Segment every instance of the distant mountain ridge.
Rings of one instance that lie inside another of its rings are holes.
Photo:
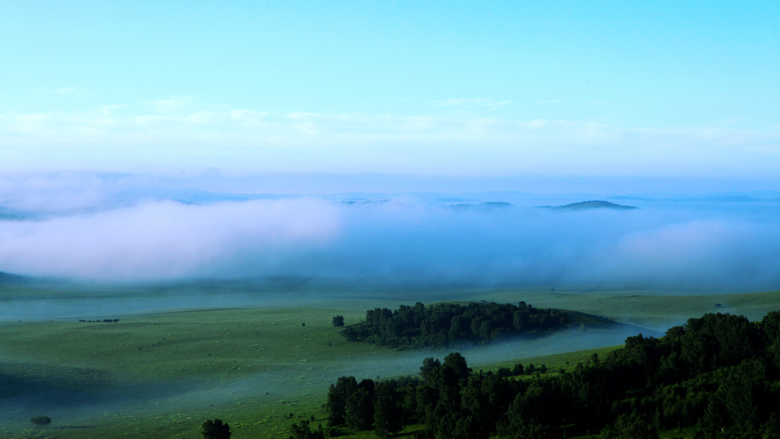
[[[11,221],[16,221],[29,219],[23,215],[12,209],[0,205],[0,220]]]
[[[30,278],[24,276],[7,273],[0,271],[0,285],[8,285],[26,283],[30,282]]]
[[[559,206],[539,206],[544,208],[560,210],[577,210],[600,209],[629,210],[639,209],[638,207],[632,206],[622,205],[602,200],[591,200],[589,201],[577,202]]]
[[[490,211],[505,210],[516,206],[507,202],[503,202],[492,201],[488,202],[483,202],[476,204],[464,203],[454,204],[445,207],[455,210],[460,211],[478,211],[485,212]]]

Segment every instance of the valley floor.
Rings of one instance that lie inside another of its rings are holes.
[[[249,308],[211,308],[123,314],[119,308],[107,316],[87,312],[81,317],[73,315],[72,307],[62,306],[68,315],[26,315],[20,320],[7,317],[0,325],[0,437],[78,438],[200,438],[200,424],[207,419],[219,418],[229,423],[235,439],[288,437],[291,423],[315,418],[314,424],[325,420],[323,405],[328,386],[343,374],[376,379],[417,373],[424,357],[442,357],[454,349],[435,351],[395,351],[370,345],[345,341],[331,323],[333,315],[343,315],[347,324],[362,320],[367,309],[413,304],[413,300],[336,297],[310,300],[302,296],[298,301],[255,301]],[[546,364],[551,371],[572,366],[595,351],[604,353],[638,331],[661,334],[667,328],[708,312],[727,312],[758,320],[769,311],[780,308],[780,292],[721,295],[669,295],[640,292],[472,290],[456,292],[449,300],[512,302],[525,301],[535,306],[568,309],[629,324],[612,327],[595,325],[543,337],[461,350],[474,370],[491,370],[520,361]],[[44,294],[37,290],[42,303],[95,300],[98,310],[109,309],[98,292],[83,293],[58,291]],[[21,289],[0,289],[0,298],[12,308],[27,296]],[[34,427],[29,419],[43,415],[52,417],[52,424],[44,428]],[[80,320],[118,319],[114,322],[80,322]]]

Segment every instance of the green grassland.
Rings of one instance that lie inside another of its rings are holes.
[[[415,373],[425,356],[444,356],[444,351],[396,351],[372,345],[346,342],[331,324],[332,315],[342,314],[348,324],[361,320],[367,309],[400,304],[386,297],[381,299],[300,300],[268,307],[188,310],[119,316],[118,323],[86,323],[73,319],[7,321],[0,324],[0,389],[6,397],[0,405],[0,437],[81,438],[200,438],[199,425],[206,419],[220,418],[230,423],[234,438],[286,438],[291,423],[312,417],[324,423],[325,412],[322,406],[329,384],[342,374],[374,379]],[[462,351],[474,370],[493,370],[516,362],[546,364],[551,374],[587,359],[594,351],[604,356],[611,349],[602,338],[583,344],[582,334],[609,336],[616,328],[606,324],[600,316],[632,324],[635,330],[667,327],[691,317],[717,311],[744,314],[753,320],[780,306],[780,292],[709,296],[705,295],[676,296],[636,292],[476,291],[460,292],[457,299],[514,302],[524,300],[537,307],[553,307],[582,312],[578,319],[585,324],[571,330],[571,334]],[[31,416],[49,415],[54,422],[46,428],[31,428]],[[8,293],[20,297],[18,288]],[[372,437],[367,432],[353,437]]]

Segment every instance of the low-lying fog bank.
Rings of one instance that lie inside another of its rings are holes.
[[[532,206],[562,205],[574,200],[490,194],[490,201],[513,203],[485,209],[480,197],[447,199],[405,196],[386,199],[340,200],[317,198],[235,201],[190,204],[167,200],[140,201],[131,205],[101,211],[72,213],[35,220],[0,220],[0,271],[28,276],[101,283],[148,283],[211,279],[301,279],[310,285],[358,285],[362,288],[410,287],[439,288],[513,286],[664,289],[714,292],[771,290],[780,287],[780,272],[774,263],[780,250],[780,203],[772,200],[737,202],[711,200],[616,200],[612,202],[639,207],[633,210],[602,208],[569,210],[536,208]]]

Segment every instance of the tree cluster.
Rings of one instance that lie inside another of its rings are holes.
[[[52,421],[48,416],[39,416],[31,418],[31,423],[35,424],[36,425],[45,427],[45,426],[49,425]]]
[[[483,344],[505,336],[553,331],[565,328],[569,321],[568,316],[560,310],[550,309],[539,309],[520,301],[519,305],[490,303],[472,303],[464,305],[451,303],[443,303],[426,306],[419,302],[412,306],[401,305],[397,310],[382,308],[367,311],[365,321],[345,327],[341,332],[348,341],[363,341],[400,349],[430,347],[443,347],[456,345]]]
[[[780,312],[772,312],[759,322],[751,323],[744,317],[727,314],[708,314],[671,329],[661,338],[638,336],[628,338],[624,348],[614,351],[601,360],[595,355],[585,364],[578,364],[572,371],[519,380],[509,374],[522,370],[508,368],[497,374],[472,374],[463,357],[457,353],[448,354],[443,363],[433,358],[426,358],[421,368],[421,377],[379,382],[364,380],[359,383],[352,377],[342,377],[329,389],[327,407],[331,426],[343,425],[354,430],[375,429],[379,435],[386,436],[401,430],[404,425],[422,424],[425,430],[417,433],[418,438],[467,439],[487,439],[491,437],[550,439],[600,433],[605,439],[620,438],[656,439],[659,432],[694,426],[697,438],[756,437],[780,437]]]
[[[309,422],[304,420],[299,423],[293,424],[291,428],[292,434],[288,439],[324,439],[325,436],[321,425],[315,430],[311,430]]]
[[[230,439],[231,435],[230,428],[228,424],[219,419],[205,421],[202,425],[202,435],[204,439]]]

